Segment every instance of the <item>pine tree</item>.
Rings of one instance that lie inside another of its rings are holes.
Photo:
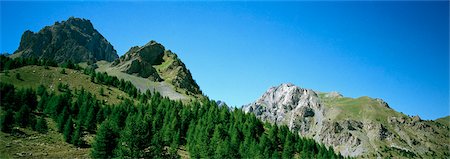
[[[32,111],[35,110],[37,106],[37,99],[36,92],[32,90],[34,89],[29,88],[28,87],[22,95],[25,96],[21,98],[24,99],[25,99],[25,105],[26,103],[29,107],[31,112]]]
[[[148,140],[152,138],[149,129],[149,124],[144,120],[140,114],[137,115],[129,115],[126,121],[126,125],[122,132],[120,137],[119,142],[118,148],[117,154],[119,158],[151,158],[156,157],[152,155],[160,155],[158,154],[154,154],[151,152],[145,152],[144,149],[150,146]]]
[[[41,98],[38,103],[37,106],[37,111],[42,112],[45,110],[45,106],[46,106],[49,99],[48,95],[47,93],[43,93],[41,96]]]
[[[89,107],[89,111],[84,123],[85,126],[87,131],[91,132],[91,133],[95,132],[96,126],[96,122],[95,120],[96,118],[95,105],[91,105],[93,106]]]
[[[293,156],[295,152],[293,141],[294,140],[293,136],[289,133],[287,135],[283,146],[283,150],[282,157],[288,159],[293,158]]]
[[[1,131],[8,133],[11,132],[12,129],[14,124],[14,114],[12,110],[10,109],[8,109],[1,117],[0,124],[1,128],[0,126]]]
[[[47,121],[46,121],[44,117],[39,117],[41,118],[38,118],[36,126],[36,131],[37,131],[44,134],[47,133],[48,129]]]
[[[104,92],[104,88],[102,86],[99,91],[99,93],[101,96],[105,96]]]
[[[215,152],[214,157],[215,158],[219,159],[224,158],[233,158],[233,155],[232,155],[230,143],[228,139],[226,139],[222,141],[217,145]]]
[[[20,127],[24,127],[28,126],[31,122],[31,120],[30,116],[31,110],[28,105],[24,104],[20,109],[15,115],[14,117],[16,122]]]
[[[15,76],[17,80],[22,80],[20,73],[16,73]]]
[[[61,113],[58,118],[57,123],[58,132],[63,132],[66,124],[67,120],[68,119],[70,114],[69,113],[68,107],[64,107],[63,111]]]
[[[76,125],[75,130],[73,132],[71,139],[71,143],[75,145],[76,146],[80,147],[84,145],[84,141],[82,139],[82,130],[81,123],[79,120]]]
[[[68,118],[64,127],[64,132],[63,134],[66,142],[70,143],[71,141],[71,139],[73,131],[73,124],[72,120],[73,120],[71,116],[68,117],[70,118]]]
[[[117,146],[119,135],[118,130],[116,124],[114,124],[109,120],[105,120],[100,126],[94,139],[94,140],[91,151],[91,157],[96,158],[111,158],[115,157],[114,154],[114,150]]]
[[[40,84],[37,89],[36,93],[38,94],[36,95],[42,96],[47,92],[46,87],[44,85]]]

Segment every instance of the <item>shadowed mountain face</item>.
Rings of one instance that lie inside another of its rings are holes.
[[[265,121],[278,124],[287,125],[291,131],[299,133],[303,136],[312,138],[328,146],[333,146],[335,150],[346,156],[370,158],[383,157],[408,158],[440,158],[448,156],[450,143],[448,141],[450,128],[448,124],[443,124],[447,118],[443,118],[436,121],[427,121],[421,120],[418,116],[410,117],[394,110],[389,107],[387,103],[380,99],[374,99],[367,97],[361,97],[356,99],[344,97],[340,94],[336,92],[326,93],[319,93],[310,89],[304,89],[291,84],[281,84],[283,85],[271,88],[263,94],[261,98],[250,104],[243,106],[242,111],[249,113],[253,113],[259,118]]]
[[[35,57],[40,59],[44,58],[48,59],[52,59],[59,63],[69,60],[75,63],[84,62],[95,62],[101,60],[112,61],[118,58],[116,51],[110,43],[96,30],[94,28],[92,24],[89,20],[71,17],[67,21],[57,22],[54,25],[45,27],[36,33],[28,30],[23,33],[19,47],[11,57]]]

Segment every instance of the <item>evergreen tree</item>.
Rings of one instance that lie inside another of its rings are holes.
[[[151,145],[147,142],[151,139],[151,135],[149,129],[149,124],[144,119],[143,121],[142,115],[138,114],[139,115],[132,115],[128,117],[126,121],[126,125],[122,132],[120,137],[119,142],[118,148],[117,154],[119,158],[151,158],[155,157],[160,154],[153,154],[153,152],[147,152],[143,150],[147,148]]]
[[[28,88],[26,89],[25,90],[23,94],[21,95],[25,96],[21,98],[24,99],[25,99],[25,104],[28,105],[31,111],[35,110],[37,106],[37,99],[36,92],[32,90],[34,89]]]
[[[113,158],[114,156],[114,150],[117,146],[117,141],[119,137],[118,129],[114,123],[113,123],[109,120],[105,120],[100,126],[94,139],[94,140],[91,151],[91,157],[96,158]]]
[[[1,131],[8,133],[11,132],[12,129],[14,124],[14,114],[12,110],[10,109],[8,109],[1,117],[0,124],[1,128],[0,126]]]
[[[75,145],[76,146],[80,147],[84,145],[84,141],[82,139],[82,128],[81,123],[79,120],[76,125],[75,130],[73,132],[71,139],[71,143]]]
[[[41,118],[38,118],[36,125],[36,131],[37,131],[44,134],[45,133],[47,133],[48,129],[48,127],[47,122],[44,117],[39,117]]]
[[[16,73],[15,76],[17,80],[22,80],[20,73]]]
[[[293,158],[293,156],[295,152],[294,143],[293,144],[294,138],[290,133],[287,133],[287,134],[283,147],[282,158],[284,158],[288,159]]]
[[[86,130],[92,133],[95,132],[96,126],[97,126],[96,123],[95,118],[96,120],[95,104],[93,104],[89,109],[88,114],[85,120],[84,124],[86,128]]]
[[[31,122],[31,120],[30,116],[31,110],[28,105],[25,104],[24,103],[18,112],[17,111],[14,117],[16,122],[20,127],[24,127],[28,126]]]
[[[68,107],[64,107],[63,111],[62,112],[59,116],[57,122],[57,127],[59,132],[63,132],[65,128],[67,120],[68,119],[70,114],[69,113]]]
[[[101,96],[105,96],[104,92],[104,88],[102,86],[99,91],[99,93]]]
[[[37,95],[42,96],[47,93],[46,87],[44,85],[40,84],[37,89],[36,91]]]
[[[49,99],[49,98],[47,93],[43,93],[41,96],[41,98],[38,102],[37,107],[37,111],[42,112],[45,110],[45,106],[46,106]]]
[[[15,102],[15,97],[16,95],[14,85],[4,83],[0,81],[0,107],[5,111],[9,109],[15,110],[19,109],[14,107],[16,105]]]
[[[73,124],[72,120],[73,120],[71,116],[68,117],[70,118],[68,118],[64,127],[64,133],[63,133],[65,141],[69,143],[71,142],[72,135],[73,131]]]
[[[233,158],[233,153],[232,155],[230,143],[228,139],[226,139],[222,141],[217,145],[217,147],[215,151],[214,158],[220,159],[223,158]]]

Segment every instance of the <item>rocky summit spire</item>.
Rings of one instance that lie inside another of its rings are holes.
[[[23,33],[20,44],[18,48],[11,57],[35,57],[39,59],[45,58],[46,59],[52,59],[59,63],[69,60],[76,63],[81,62],[93,62],[101,60],[112,61],[118,58],[116,51],[110,43],[95,29],[90,21],[85,19],[70,17],[67,21],[55,22],[54,25],[45,27],[36,33],[28,30]]]

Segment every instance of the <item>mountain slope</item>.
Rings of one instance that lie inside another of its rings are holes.
[[[425,157],[441,157],[448,156],[449,148],[449,127],[433,121],[424,121],[417,117],[409,117],[390,108],[387,103],[380,99],[373,99],[368,97],[352,98],[347,98],[335,92],[329,93],[317,93],[313,90],[300,88],[291,84],[283,84],[277,87],[273,87],[263,94],[261,98],[254,102],[241,108],[246,112],[254,113],[260,119],[274,123],[287,125],[291,131],[297,132],[304,136],[312,138],[329,146],[333,146],[335,150],[346,156],[361,157],[390,157],[394,156],[398,158]]]
[[[44,58],[48,59],[52,59],[59,63],[69,60],[75,63],[84,62],[94,62],[100,60],[112,61],[118,58],[118,56],[112,45],[95,29],[89,20],[71,17],[67,21],[57,22],[54,25],[45,27],[38,32],[34,33],[28,30],[22,35],[19,47],[11,57],[35,57],[40,59]]]
[[[164,96],[167,96],[172,99],[178,99],[185,100],[195,98],[203,97],[201,90],[184,64],[177,56],[177,55],[169,50],[165,50],[164,46],[154,41],[151,41],[143,46],[139,47],[137,46],[133,47],[126,53],[118,59],[111,63],[103,61],[97,62],[98,69],[95,71],[103,72],[107,72],[107,73],[132,82],[135,86],[143,92],[147,90],[155,90],[159,92]]]
[[[22,36],[19,48],[10,57],[14,58],[18,57],[44,59],[48,59],[53,60],[60,64],[70,60],[74,63],[78,63],[86,67],[97,69],[98,72],[106,72],[109,74],[125,80],[130,81],[142,92],[149,90],[159,92],[163,95],[175,100],[181,99],[188,102],[190,99],[203,98],[202,92],[189,71],[181,60],[176,55],[169,50],[165,50],[164,46],[154,41],[140,47],[136,46],[132,48],[120,58],[118,56],[112,45],[95,29],[89,20],[72,17],[65,21],[57,22],[51,26],[47,26],[36,33],[27,30]]]

